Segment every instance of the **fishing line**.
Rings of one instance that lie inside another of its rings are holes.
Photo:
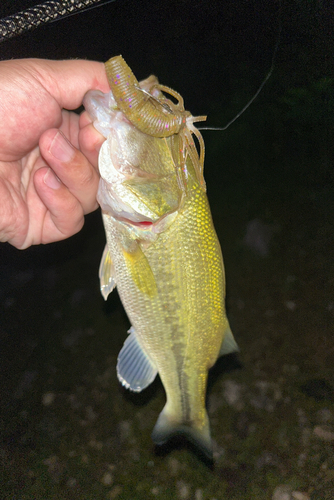
[[[106,5],[117,0],[49,0],[42,4],[39,4],[27,9],[6,17],[0,20],[0,43],[10,38],[20,35],[26,31],[35,29],[44,24],[52,23],[92,9]],[[274,70],[274,65],[277,52],[279,47],[282,28],[281,21],[281,14],[282,6],[279,0],[278,25],[278,34],[272,57],[271,66],[268,73],[256,92],[250,100],[235,117],[231,120],[223,127],[203,127],[197,129],[199,130],[211,130],[224,131],[241,116],[256,99],[271,76]]]
[[[282,11],[281,0],[279,4],[278,21],[278,32],[275,46],[273,52],[270,69],[268,73],[264,79],[256,92],[250,100],[235,117],[231,120],[223,127],[203,127],[197,129],[199,130],[211,130],[224,131],[242,115],[254,101],[256,99],[271,76],[274,70],[274,65],[277,52],[279,47],[281,35],[282,28],[281,21],[281,9]]]
[[[36,5],[27,9],[6,17],[0,20],[0,43],[10,38],[20,35],[26,31],[35,29],[40,26],[45,24],[54,22],[77,14],[81,12],[88,11],[94,8],[100,7],[116,0],[49,0],[44,3]]]

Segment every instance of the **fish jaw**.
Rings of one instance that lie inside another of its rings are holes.
[[[98,90],[89,90],[85,95],[83,99],[83,105],[93,122],[93,124],[97,131],[101,133],[106,139],[113,128],[115,119],[121,120],[125,120],[124,114],[119,112],[116,102],[111,91],[105,94]]]

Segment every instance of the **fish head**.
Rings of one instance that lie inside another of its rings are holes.
[[[98,201],[103,210],[119,220],[128,222],[154,224],[169,214],[174,213],[181,207],[183,193],[179,186],[176,169],[171,151],[171,144],[169,139],[152,137],[140,131],[128,121],[122,113],[118,113],[111,122],[109,135],[100,150],[99,159],[99,168],[101,176],[98,193]]]
[[[153,230],[158,233],[165,226],[166,216],[177,213],[182,204],[184,193],[178,176],[176,163],[178,155],[179,143],[176,138],[159,138],[151,136],[142,132],[133,125],[118,108],[112,92],[105,94],[97,90],[91,90],[85,95],[83,105],[93,121],[93,125],[106,139],[100,150],[99,159],[100,182],[98,193],[98,201],[103,211],[120,221],[136,224],[152,224]],[[145,91],[160,96],[160,91],[156,89],[158,81],[154,75],[139,83]],[[173,216],[166,219],[172,220]],[[161,219],[165,221],[160,224]]]

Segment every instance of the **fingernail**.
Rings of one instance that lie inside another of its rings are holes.
[[[47,172],[44,177],[44,183],[49,187],[53,189],[59,189],[61,185],[61,181],[60,180],[50,168],[49,168]]]
[[[74,149],[70,143],[63,134],[62,132],[58,131],[53,140],[49,149],[49,151],[54,157],[63,162],[68,162],[74,157],[75,153]]]

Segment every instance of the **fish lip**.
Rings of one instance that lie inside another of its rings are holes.
[[[117,211],[111,206],[104,203],[100,203],[102,210],[110,215],[115,219],[120,222],[122,222],[136,226],[141,227],[153,225],[156,221],[153,220],[137,212],[133,211],[132,213],[126,211],[126,204],[122,203],[124,210]],[[115,199],[115,203],[117,206],[117,202]]]
[[[131,219],[123,217],[116,219],[127,224],[138,227],[139,228],[145,229],[149,229],[154,226],[154,222],[150,220],[147,220],[135,221]]]
[[[124,212],[120,213],[115,213],[114,211],[110,210],[109,209],[109,213],[117,220],[121,222],[125,222],[125,223],[140,227],[141,225],[145,226],[147,225],[148,226],[153,225],[156,221],[144,216],[141,214],[137,212],[131,213]]]
[[[145,227],[147,228],[152,225],[153,226],[156,221],[153,220],[137,212],[130,213],[124,210],[120,211],[116,211],[110,206],[104,203],[100,204],[103,211],[109,214],[115,219],[120,222],[124,222],[124,223],[139,227]]]

